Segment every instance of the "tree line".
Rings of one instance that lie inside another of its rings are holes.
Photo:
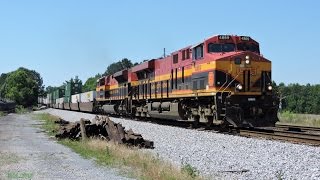
[[[297,83],[290,84],[286,85],[283,83],[278,84],[280,85],[276,85],[274,82],[275,87],[275,91],[276,91],[280,99],[280,110],[283,111],[289,111],[294,113],[315,114],[320,114],[320,84],[312,85],[311,84],[301,85]]]

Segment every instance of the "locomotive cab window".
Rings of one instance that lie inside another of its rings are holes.
[[[223,44],[209,43],[208,46],[208,53],[223,52],[230,52],[235,51],[235,44],[229,43]]]
[[[193,59],[196,60],[203,58],[203,44],[201,44],[193,48],[192,53]]]
[[[101,78],[99,82],[99,86],[101,86],[105,85],[105,78]]]
[[[249,51],[257,53],[260,53],[259,46],[259,45],[254,44],[242,43],[238,43],[237,46],[237,50],[240,51]]]
[[[176,55],[173,55],[173,64],[179,63],[178,62],[178,54],[174,54]]]

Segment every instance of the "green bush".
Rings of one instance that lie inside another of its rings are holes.
[[[183,165],[182,170],[183,172],[187,173],[190,177],[194,178],[198,176],[199,176],[199,171],[194,167],[187,163]]]
[[[28,112],[29,111],[25,108],[23,108],[25,107],[21,105],[17,105],[15,109],[15,112],[19,114],[23,114]]]

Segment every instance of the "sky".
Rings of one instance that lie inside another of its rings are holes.
[[[248,35],[260,43],[260,50],[264,57],[272,61],[273,79],[278,83],[320,84],[320,59],[318,54],[320,50],[320,1],[312,0],[300,1],[296,0],[284,1],[275,0],[263,1],[245,0],[241,1],[191,0],[117,0],[112,1],[108,0],[37,0],[0,0],[0,73],[6,73],[24,67],[40,72],[46,86],[60,86],[64,82],[77,75],[84,81],[95,74],[104,72],[109,64],[125,58],[137,62],[162,56],[164,47],[168,53],[184,47],[198,43],[213,35],[221,34]]]

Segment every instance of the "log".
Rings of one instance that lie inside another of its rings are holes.
[[[69,121],[64,120],[60,118],[58,119],[60,120],[57,120],[54,122],[55,124],[66,125],[70,123]]]
[[[123,142],[125,139],[125,133],[124,129],[120,123],[118,124],[117,125],[118,133],[119,133],[121,141]]]
[[[86,130],[85,125],[85,119],[81,119],[80,122],[80,127],[82,140],[86,140],[87,138]]]
[[[112,138],[109,138],[112,140],[117,143],[122,144],[122,142],[120,138],[120,136],[118,130],[113,121],[109,120],[108,121],[108,126],[111,132],[112,136]]]

